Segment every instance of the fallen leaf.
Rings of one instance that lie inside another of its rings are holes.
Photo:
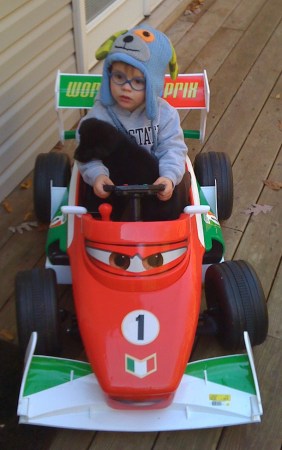
[[[194,14],[199,14],[201,12],[201,8],[200,5],[195,5],[192,10]]]
[[[263,180],[263,183],[268,187],[273,190],[277,190],[277,191],[281,189],[282,187],[282,182],[275,181],[271,180]]]
[[[14,210],[13,209],[8,201],[4,201],[3,203],[2,201],[2,205],[6,211],[6,212],[10,213]]]
[[[13,341],[15,337],[14,336],[11,332],[5,329],[1,329],[0,332],[0,338],[1,338],[7,341]]]
[[[29,211],[24,215],[24,221],[28,221],[29,219],[33,218],[34,215],[33,212]]]
[[[280,120],[282,119],[278,120],[278,128],[281,132],[282,130],[282,120]]]
[[[280,99],[281,97],[280,93],[278,93],[275,97],[276,99]]]
[[[201,12],[201,8],[205,0],[193,0],[188,6],[184,13],[184,15],[193,14],[198,14]]]
[[[245,210],[242,211],[247,215],[254,214],[255,216],[262,212],[265,214],[271,211],[273,207],[274,206],[268,205],[253,204],[250,206]]]
[[[32,181],[33,180],[29,179],[27,180],[20,185],[21,189],[30,189],[32,186]]]

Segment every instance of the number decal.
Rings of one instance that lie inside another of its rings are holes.
[[[124,338],[129,342],[136,345],[145,345],[150,343],[154,341],[158,335],[160,327],[159,322],[156,316],[150,312],[145,310],[136,310],[131,312],[125,316],[122,322],[121,328]]]
[[[144,340],[144,314],[141,314],[136,317],[136,321],[138,322],[138,340]]]

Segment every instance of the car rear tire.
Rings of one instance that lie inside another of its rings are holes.
[[[71,168],[70,159],[68,155],[64,153],[52,152],[50,153],[43,153],[38,155],[36,159],[34,171],[34,179],[33,183],[34,189],[34,194],[33,196],[35,213],[39,221],[43,223],[49,223],[51,214],[51,197],[50,182],[53,181],[53,186],[58,187],[67,187],[69,184],[71,173]]]
[[[196,178],[200,185],[201,186],[214,186],[215,180],[217,184],[217,195],[218,217],[219,220],[226,220],[231,216],[233,205],[233,181],[232,168],[229,156],[227,154],[220,152],[214,152],[210,152],[197,154],[194,163],[194,169]]]
[[[265,297],[263,291],[261,284],[254,270],[251,265],[244,261],[229,261],[218,264],[211,265],[206,272],[205,281],[205,288],[208,313],[215,319],[218,330],[218,337],[222,345],[229,350],[236,351],[245,348],[243,334],[247,330],[252,345],[257,345],[262,343],[266,338],[268,327],[268,315]]]
[[[38,337],[36,352],[39,354],[56,356],[60,353],[59,334],[59,318],[57,296],[57,292],[56,273],[51,269],[38,268],[28,271],[19,272],[16,277],[16,284],[15,288],[16,294],[16,311],[18,336],[20,351],[25,352],[32,332],[37,331]]]

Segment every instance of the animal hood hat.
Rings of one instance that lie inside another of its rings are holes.
[[[173,79],[177,78],[178,69],[175,51],[167,36],[161,32],[146,25],[140,27],[136,27],[131,29],[118,32],[113,35],[99,47],[96,53],[96,57],[99,61],[105,59],[103,71],[103,78],[100,90],[100,95],[101,101],[104,106],[110,106],[115,103],[110,91],[110,84],[109,73],[112,63],[119,61],[129,64],[140,70],[144,74],[146,81],[146,115],[151,120],[155,120],[157,113],[157,97],[161,96],[163,92],[164,82],[164,76],[166,72],[167,65],[169,64],[170,74]]]

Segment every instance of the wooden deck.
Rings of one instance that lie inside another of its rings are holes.
[[[0,388],[0,447],[6,450],[25,448],[25,450],[100,450],[161,450],[196,449],[207,450],[244,449],[279,450],[282,442],[282,345],[282,313],[281,302],[282,280],[281,260],[282,236],[281,190],[274,190],[264,185],[263,180],[281,181],[282,156],[281,152],[282,130],[281,101],[282,96],[281,57],[282,39],[281,0],[205,0],[199,15],[181,15],[166,32],[175,46],[181,73],[207,70],[211,89],[211,103],[205,145],[188,141],[191,160],[198,151],[214,150],[227,152],[232,160],[235,186],[234,210],[230,219],[224,223],[223,229],[227,247],[226,259],[245,259],[253,265],[259,275],[267,298],[270,321],[267,341],[254,349],[254,354],[263,402],[264,412],[261,424],[191,431],[152,433],[120,433],[62,430],[17,425],[15,414],[18,377],[17,363],[10,356],[15,354],[16,334],[14,296],[14,279],[17,271],[44,264],[44,249],[46,230],[38,228],[20,233],[12,233],[8,228],[32,219],[32,189],[19,187],[6,199],[6,208],[0,207],[0,243],[1,247],[0,264],[1,269],[0,326],[1,375],[0,382],[8,377],[7,389],[10,394],[3,401],[3,384]],[[200,338],[192,359],[206,358],[224,353],[215,340]],[[253,204],[272,205],[271,212],[248,215],[244,212]],[[81,352],[80,344],[67,342],[67,355],[74,356]],[[193,128],[193,116],[181,113],[183,128]],[[70,288],[61,289],[61,304],[71,296]],[[67,151],[73,153],[73,144],[68,144]],[[23,181],[31,180],[31,175]]]

